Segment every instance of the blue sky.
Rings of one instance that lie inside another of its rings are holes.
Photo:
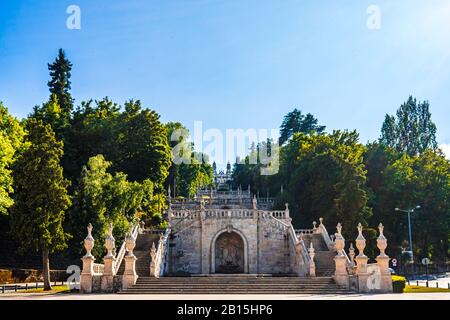
[[[422,100],[429,100],[434,120],[438,128],[438,142],[450,148],[450,2],[446,0],[347,1],[255,0],[70,0],[1,0],[0,5],[0,100],[18,117],[25,117],[34,106],[48,99],[48,76],[47,63],[53,60],[59,47],[64,48],[73,64],[72,91],[77,103],[90,98],[98,99],[107,96],[120,103],[130,98],[141,99],[145,106],[153,108],[161,114],[163,121],[181,121],[191,129],[195,120],[203,120],[203,128],[268,128],[278,128],[284,115],[295,107],[314,114],[328,129],[357,129],[363,142],[378,138],[384,115],[395,111],[411,94]],[[73,3],[81,8],[81,30],[66,29],[67,7]],[[381,30],[367,29],[367,8],[374,3],[381,9]]]

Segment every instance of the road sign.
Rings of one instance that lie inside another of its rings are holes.
[[[397,258],[396,260],[395,258],[391,260],[393,267],[396,267],[397,265]]]
[[[430,264],[430,260],[427,258],[423,258],[422,260],[422,264],[425,265],[426,265]]]

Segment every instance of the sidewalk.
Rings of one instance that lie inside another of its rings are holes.
[[[424,293],[402,294],[362,294],[340,295],[214,295],[158,295],[144,294],[140,295],[122,294],[85,294],[71,293],[49,294],[42,293],[34,294],[13,293],[9,294],[0,295],[0,300],[82,300],[450,300],[450,293]]]

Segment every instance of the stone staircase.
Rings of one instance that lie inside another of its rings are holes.
[[[209,275],[207,276],[175,277],[164,277],[160,278],[146,277],[139,277],[136,284],[126,290],[119,292],[122,294],[345,294],[352,293],[352,291],[338,286],[331,277],[280,277],[249,275]]]
[[[315,256],[314,261],[316,265],[316,275],[319,277],[324,276],[328,277],[333,275],[335,271],[335,264],[333,260],[337,253],[329,250],[321,234],[314,234],[310,235],[304,235],[303,239],[308,249],[312,241],[315,251],[316,255]]]
[[[158,247],[159,239],[159,234],[152,233],[143,231],[145,233],[139,234],[136,240],[136,246],[134,250],[134,254],[137,258],[136,265],[136,272],[139,278],[144,277],[149,277],[150,273],[150,261],[151,263],[150,251],[154,242],[156,248]],[[125,267],[125,261],[123,260],[120,266],[117,275],[123,275]]]

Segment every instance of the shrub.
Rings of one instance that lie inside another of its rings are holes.
[[[402,276],[392,276],[393,288],[393,292],[396,293],[403,293],[406,283],[406,278]]]

